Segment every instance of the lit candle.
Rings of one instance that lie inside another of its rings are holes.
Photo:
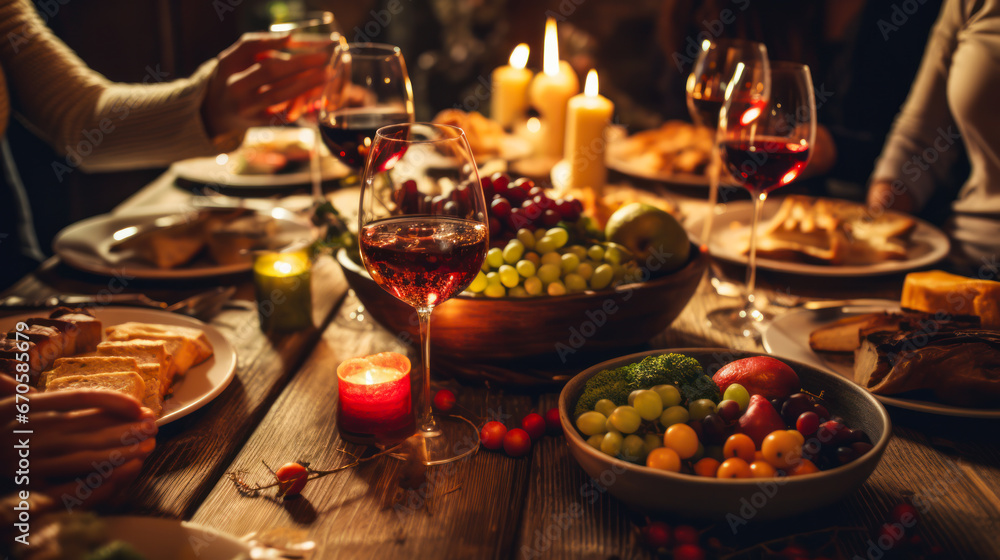
[[[338,429],[342,438],[356,443],[371,444],[377,442],[388,443],[404,439],[415,433],[415,420],[412,411],[410,380],[410,362],[405,356],[390,351],[366,357],[347,360],[337,367],[339,401],[337,416]]]
[[[573,97],[568,102],[565,158],[570,162],[569,186],[573,188],[592,188],[599,191],[606,182],[607,174],[605,161],[606,141],[606,131],[615,107],[612,102],[598,93],[598,82],[596,70],[590,70],[585,83],[584,93]]]
[[[556,23],[554,19],[548,18],[546,25],[543,56],[543,72],[535,76],[530,86],[529,94],[532,106],[539,112],[542,120],[542,155],[555,159],[563,158],[566,111],[568,100],[579,91],[579,82],[571,66],[558,58],[558,41]]]
[[[294,250],[279,252],[261,252],[256,255],[253,268],[258,310],[262,330],[266,332],[275,331],[293,331],[312,327],[311,274],[311,265],[308,247],[301,247]]]
[[[529,56],[529,49],[528,45],[521,43],[514,49],[509,59],[509,65],[498,67],[492,73],[491,118],[506,128],[511,128],[524,117],[527,107],[527,89],[533,75],[526,67]]]

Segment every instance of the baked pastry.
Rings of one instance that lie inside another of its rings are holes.
[[[173,362],[170,367],[170,376],[183,375],[192,367],[209,358],[213,352],[212,348],[204,332],[199,329],[180,326],[130,322],[106,328],[107,340],[111,341],[144,340],[162,341],[166,343],[168,353],[173,356]]]
[[[445,124],[459,127],[464,131],[474,156],[480,157],[485,156],[494,156],[500,153],[501,145],[505,132],[499,123],[488,118],[477,112],[466,112],[459,109],[445,109],[437,114],[432,121],[436,124]]]
[[[62,377],[55,379],[48,385],[47,390],[52,391],[79,389],[98,389],[114,391],[130,396],[141,402],[146,390],[144,381],[138,373],[131,372],[119,372],[97,373],[86,375],[74,375]]]
[[[615,158],[628,162],[630,166],[649,174],[671,174],[678,173],[699,174],[703,173],[710,160],[715,138],[712,130],[677,120],[670,120],[655,129],[639,132],[609,147]]]
[[[76,351],[81,353],[93,351],[103,338],[102,324],[88,309],[80,308],[58,307],[50,313],[50,318],[73,323],[77,328]]]

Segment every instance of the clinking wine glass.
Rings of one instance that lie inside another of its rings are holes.
[[[754,206],[749,235],[748,263],[746,281],[746,301],[742,307],[716,309],[708,315],[715,328],[749,337],[757,337],[760,325],[768,318],[757,306],[755,300],[757,230],[768,193],[795,180],[807,166],[815,139],[816,127],[816,112],[813,86],[808,66],[789,62],[771,62],[770,67],[770,95],[756,103],[747,104],[732,93],[745,78],[747,68],[740,63],[728,89],[719,125],[723,164],[729,175],[750,192]]]
[[[362,190],[359,217],[359,242],[362,261],[376,283],[393,296],[416,309],[420,328],[422,373],[413,377],[417,428],[425,464],[440,464],[464,457],[477,449],[479,440],[476,426],[459,416],[432,415],[430,393],[430,317],[434,308],[465,289],[474,280],[482,265],[488,248],[488,223],[485,202],[476,165],[465,134],[459,127],[425,123],[384,126],[375,134],[362,179]]]
[[[330,152],[357,175],[361,173],[377,130],[383,126],[414,122],[414,108],[412,87],[401,51],[397,46],[372,43],[352,43],[337,46],[328,67],[327,80],[320,103],[319,126],[323,140]]]

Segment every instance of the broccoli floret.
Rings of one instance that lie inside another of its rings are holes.
[[[629,387],[625,376],[621,368],[603,370],[594,375],[586,382],[584,390],[577,402],[575,409],[576,415],[592,410],[599,399],[609,399],[619,406],[628,404],[628,396],[631,391]]]
[[[686,402],[690,403],[695,400],[702,399],[709,399],[717,403],[721,401],[721,396],[719,388],[715,382],[707,375],[702,375],[690,383],[678,385],[678,388]]]
[[[661,355],[648,356],[638,363],[631,365],[627,374],[630,390],[647,389],[659,384],[671,384],[676,385],[687,402],[703,398],[708,398],[718,402],[721,398],[718,387],[705,373],[699,362],[695,359],[681,354],[668,353]]]

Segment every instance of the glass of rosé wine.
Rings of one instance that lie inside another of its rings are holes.
[[[737,183],[749,190],[753,203],[753,212],[750,225],[745,300],[741,307],[716,309],[709,314],[709,319],[716,328],[746,337],[756,338],[767,316],[755,303],[757,232],[765,200],[770,192],[795,180],[807,166],[816,136],[816,105],[809,66],[788,62],[770,62],[770,94],[756,103],[747,103],[735,94],[742,80],[753,79],[746,66],[739,64],[727,90],[726,101],[720,114],[719,131],[723,168]]]
[[[425,123],[387,125],[376,132],[364,169],[359,217],[359,242],[362,261],[376,283],[393,296],[416,309],[419,322],[422,371],[413,376],[417,433],[422,440],[423,463],[438,464],[456,460],[475,451],[479,441],[476,426],[459,416],[432,415],[430,388],[430,316],[435,307],[464,290],[474,280],[482,265],[488,248],[488,217],[477,168],[465,133],[458,127]]]

